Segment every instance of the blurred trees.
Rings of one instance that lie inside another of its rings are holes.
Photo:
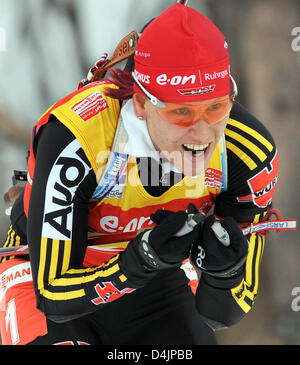
[[[281,210],[283,218],[297,218],[299,224],[300,216],[299,210],[300,196],[299,182],[300,170],[299,148],[300,140],[300,52],[293,51],[291,45],[293,38],[291,34],[293,28],[300,25],[300,2],[296,0],[288,0],[284,2],[277,0],[260,1],[256,0],[229,0],[225,1],[209,0],[207,2],[213,20],[226,35],[229,45],[232,73],[239,87],[239,101],[268,127],[278,147],[279,153],[279,179],[274,201],[275,207]],[[253,310],[240,324],[219,334],[220,340],[225,343],[266,344],[300,344],[300,314],[291,310],[292,288],[300,286],[300,240],[299,231],[272,233],[268,236],[262,263],[259,294]]]

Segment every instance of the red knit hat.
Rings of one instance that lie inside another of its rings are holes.
[[[135,54],[135,77],[146,90],[161,100],[167,102],[190,102],[207,100],[227,95],[230,91],[230,68],[228,48],[224,35],[220,31],[209,19],[197,11],[180,3],[176,3],[161,14],[145,29],[138,41]],[[134,85],[134,92],[142,93],[138,86]]]

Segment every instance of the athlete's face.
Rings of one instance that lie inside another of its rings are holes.
[[[158,112],[156,107],[145,97],[139,94],[134,94],[133,99],[135,112],[137,116],[142,116],[147,122],[148,131],[155,148],[175,166],[179,170],[186,175],[194,176],[202,173],[208,166],[213,153],[225,129],[229,116],[228,115],[218,122],[214,124],[209,124],[201,117],[196,123],[191,126],[179,126],[171,123],[162,118]],[[191,103],[192,104],[203,104],[203,102]],[[214,101],[220,98],[210,100]]]

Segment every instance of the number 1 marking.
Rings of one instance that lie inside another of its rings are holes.
[[[12,344],[15,345],[20,341],[18,330],[17,322],[16,309],[15,303],[15,299],[12,299],[8,304],[5,318],[6,326],[6,331],[8,331],[8,327],[10,326],[10,329]]]

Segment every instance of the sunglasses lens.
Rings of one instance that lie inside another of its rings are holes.
[[[230,112],[232,106],[232,102],[230,98],[226,99],[228,100],[221,101],[212,105],[206,109],[205,113],[205,117],[204,119],[210,124],[214,124],[220,121],[226,117]]]
[[[163,110],[162,109],[161,114],[164,118],[166,120],[171,123],[176,124],[184,124],[189,123],[195,119],[197,114],[198,114],[196,110],[195,109],[188,106],[176,106],[178,107],[168,109],[168,106],[165,111]]]
[[[230,112],[232,105],[232,101],[229,97],[212,103],[208,103],[199,105],[177,104],[173,103],[166,103],[166,108],[161,109],[157,109],[159,113],[164,119],[170,123],[182,126],[189,126],[195,124],[198,120],[203,119],[209,124],[213,124],[217,123],[226,117]]]

